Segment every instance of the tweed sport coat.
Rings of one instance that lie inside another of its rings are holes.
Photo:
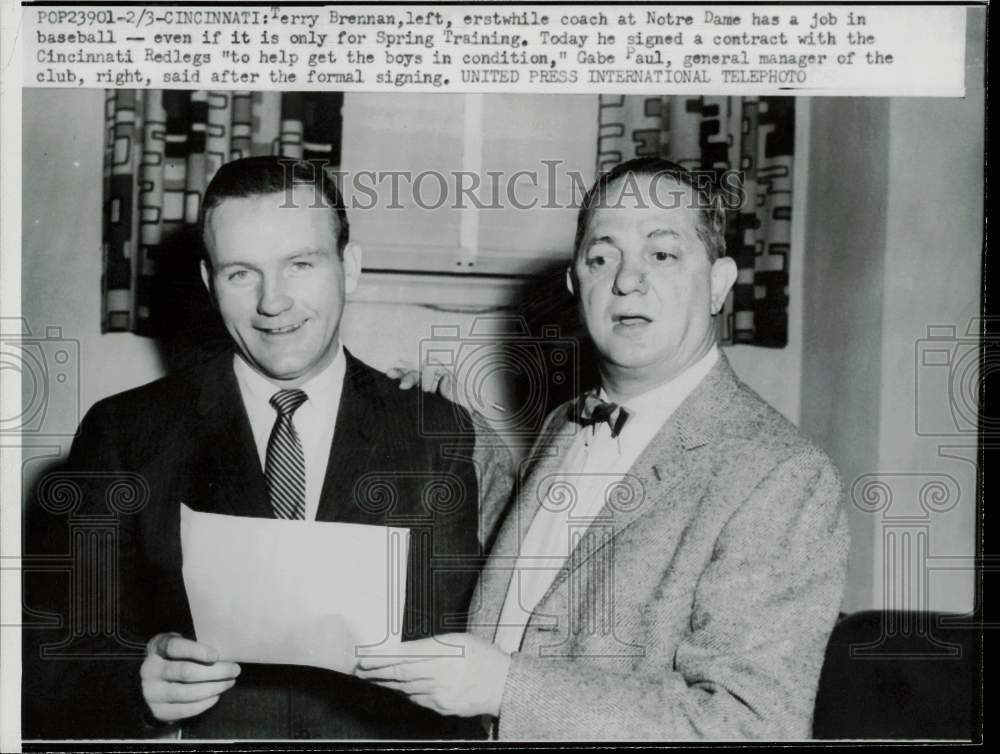
[[[513,654],[495,731],[500,740],[585,740],[804,739],[810,736],[813,707],[825,646],[841,604],[845,578],[848,537],[840,481],[828,457],[736,377],[723,356],[643,451],[621,484],[609,487],[603,512],[584,534],[529,620],[519,652]],[[551,483],[559,479],[559,465],[580,427],[568,418],[568,403],[551,413],[534,448],[521,466],[516,501],[503,521],[472,600],[468,630],[492,640],[520,544]]]

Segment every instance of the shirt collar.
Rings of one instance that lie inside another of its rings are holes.
[[[718,347],[714,345],[705,355],[674,378],[622,403],[632,417],[642,417],[643,421],[648,420],[661,425],[693,391],[709,372],[719,359],[720,355]],[[607,395],[602,387],[599,394],[602,399],[607,400]]]
[[[333,361],[322,371],[311,378],[298,388],[305,392],[308,400],[315,410],[323,411],[335,409],[338,404],[346,371],[346,358],[343,351],[343,345],[339,344]],[[241,392],[248,401],[258,406],[269,406],[270,399],[280,388],[251,367],[239,354],[234,354],[233,367]]]

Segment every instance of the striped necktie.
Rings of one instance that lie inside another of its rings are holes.
[[[279,390],[269,401],[278,413],[268,442],[265,464],[265,474],[270,500],[276,517],[286,519],[305,519],[305,474],[303,449],[292,420],[293,413],[307,400],[306,392],[297,389]]]

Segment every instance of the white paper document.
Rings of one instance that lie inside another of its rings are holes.
[[[219,650],[221,659],[232,661],[307,665],[351,673],[362,647],[390,650],[400,644],[409,540],[409,529],[340,523],[253,518],[197,512],[181,504],[181,537],[184,580],[197,640]]]

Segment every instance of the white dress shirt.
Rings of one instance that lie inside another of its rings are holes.
[[[305,466],[305,520],[315,520],[326,472],[346,370],[346,360],[342,346],[338,346],[337,354],[329,366],[300,387],[307,395],[307,399],[293,414],[292,421],[302,446]],[[234,369],[242,398],[249,418],[262,470],[264,469],[269,438],[277,417],[277,412],[270,404],[271,396],[281,390],[251,367],[237,354],[234,358]]]
[[[709,372],[719,358],[718,348],[714,348],[674,379],[623,403],[629,416],[618,438],[612,438],[609,423],[601,422],[584,428],[574,440],[556,474],[546,481],[555,481],[530,525],[523,541],[501,614],[494,643],[508,653],[518,651],[530,616],[571,553],[575,536],[583,532],[603,509],[607,489],[622,480],[642,452],[674,412]],[[600,398],[608,400],[602,388]],[[567,490],[574,490],[575,494],[567,496]]]

